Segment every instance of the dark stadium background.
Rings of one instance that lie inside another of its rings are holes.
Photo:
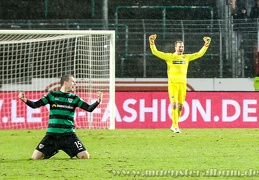
[[[241,7],[246,6],[249,13],[254,4],[254,0],[158,0],[53,0],[0,0],[0,29],[61,29],[100,30],[105,29],[116,30],[116,78],[166,78],[166,64],[152,55],[148,46],[148,36],[154,33],[158,35],[157,42],[158,49],[165,52],[173,52],[173,41],[184,38],[185,46],[185,53],[190,53],[197,52],[203,44],[203,36],[209,36],[213,39],[208,51],[201,61],[192,62],[189,67],[188,78],[253,78],[259,71],[259,62],[257,52],[257,29],[258,25],[256,19],[247,19],[247,21],[233,21],[233,16]],[[237,33],[243,31],[242,47],[237,48]],[[138,6],[143,8],[126,8],[124,7]],[[161,8],[146,8],[153,6]],[[171,7],[164,9],[162,7]]]

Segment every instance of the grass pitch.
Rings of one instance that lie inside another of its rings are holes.
[[[210,179],[254,179],[259,178],[259,162],[258,158],[259,152],[259,134],[258,129],[182,129],[182,134],[174,134],[168,129],[156,129],[142,130],[77,130],[77,134],[84,144],[92,158],[88,160],[71,159],[62,151],[48,160],[41,160],[33,161],[29,159],[36,146],[45,134],[45,130],[1,130],[0,147],[0,179],[107,179],[151,179],[206,179],[210,176]]]

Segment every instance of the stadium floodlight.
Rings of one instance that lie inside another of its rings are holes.
[[[31,128],[46,128],[48,119],[48,107],[43,107],[39,110],[35,110],[28,108],[24,104],[20,103],[17,97],[19,91],[23,91],[28,99],[33,100],[39,99],[49,91],[59,89],[59,78],[65,74],[71,74],[75,77],[77,84],[77,88],[76,93],[89,104],[96,100],[96,92],[101,90],[104,94],[102,102],[94,112],[89,113],[77,110],[75,123],[77,128],[102,128],[115,129],[115,115],[114,111],[115,107],[115,32],[111,30],[0,30],[0,70],[1,74],[0,85],[1,118],[0,125],[0,129]]]

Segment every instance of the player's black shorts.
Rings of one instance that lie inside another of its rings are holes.
[[[75,133],[71,133],[64,135],[46,134],[44,138],[41,141],[36,148],[38,150],[44,154],[44,159],[47,159],[58,153],[59,150],[62,150],[70,156],[71,158],[77,155],[78,153],[83,151],[86,150],[86,149]]]

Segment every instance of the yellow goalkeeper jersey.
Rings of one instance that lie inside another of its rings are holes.
[[[190,61],[195,60],[203,56],[206,52],[208,48],[209,47],[204,46],[199,50],[201,51],[191,54],[186,54],[178,55],[175,53],[165,53],[158,50],[157,49],[155,45],[150,45],[151,50],[152,54],[163,60],[165,60],[167,64],[167,70],[168,80],[172,82],[173,83],[187,83],[187,74],[188,66]]]

